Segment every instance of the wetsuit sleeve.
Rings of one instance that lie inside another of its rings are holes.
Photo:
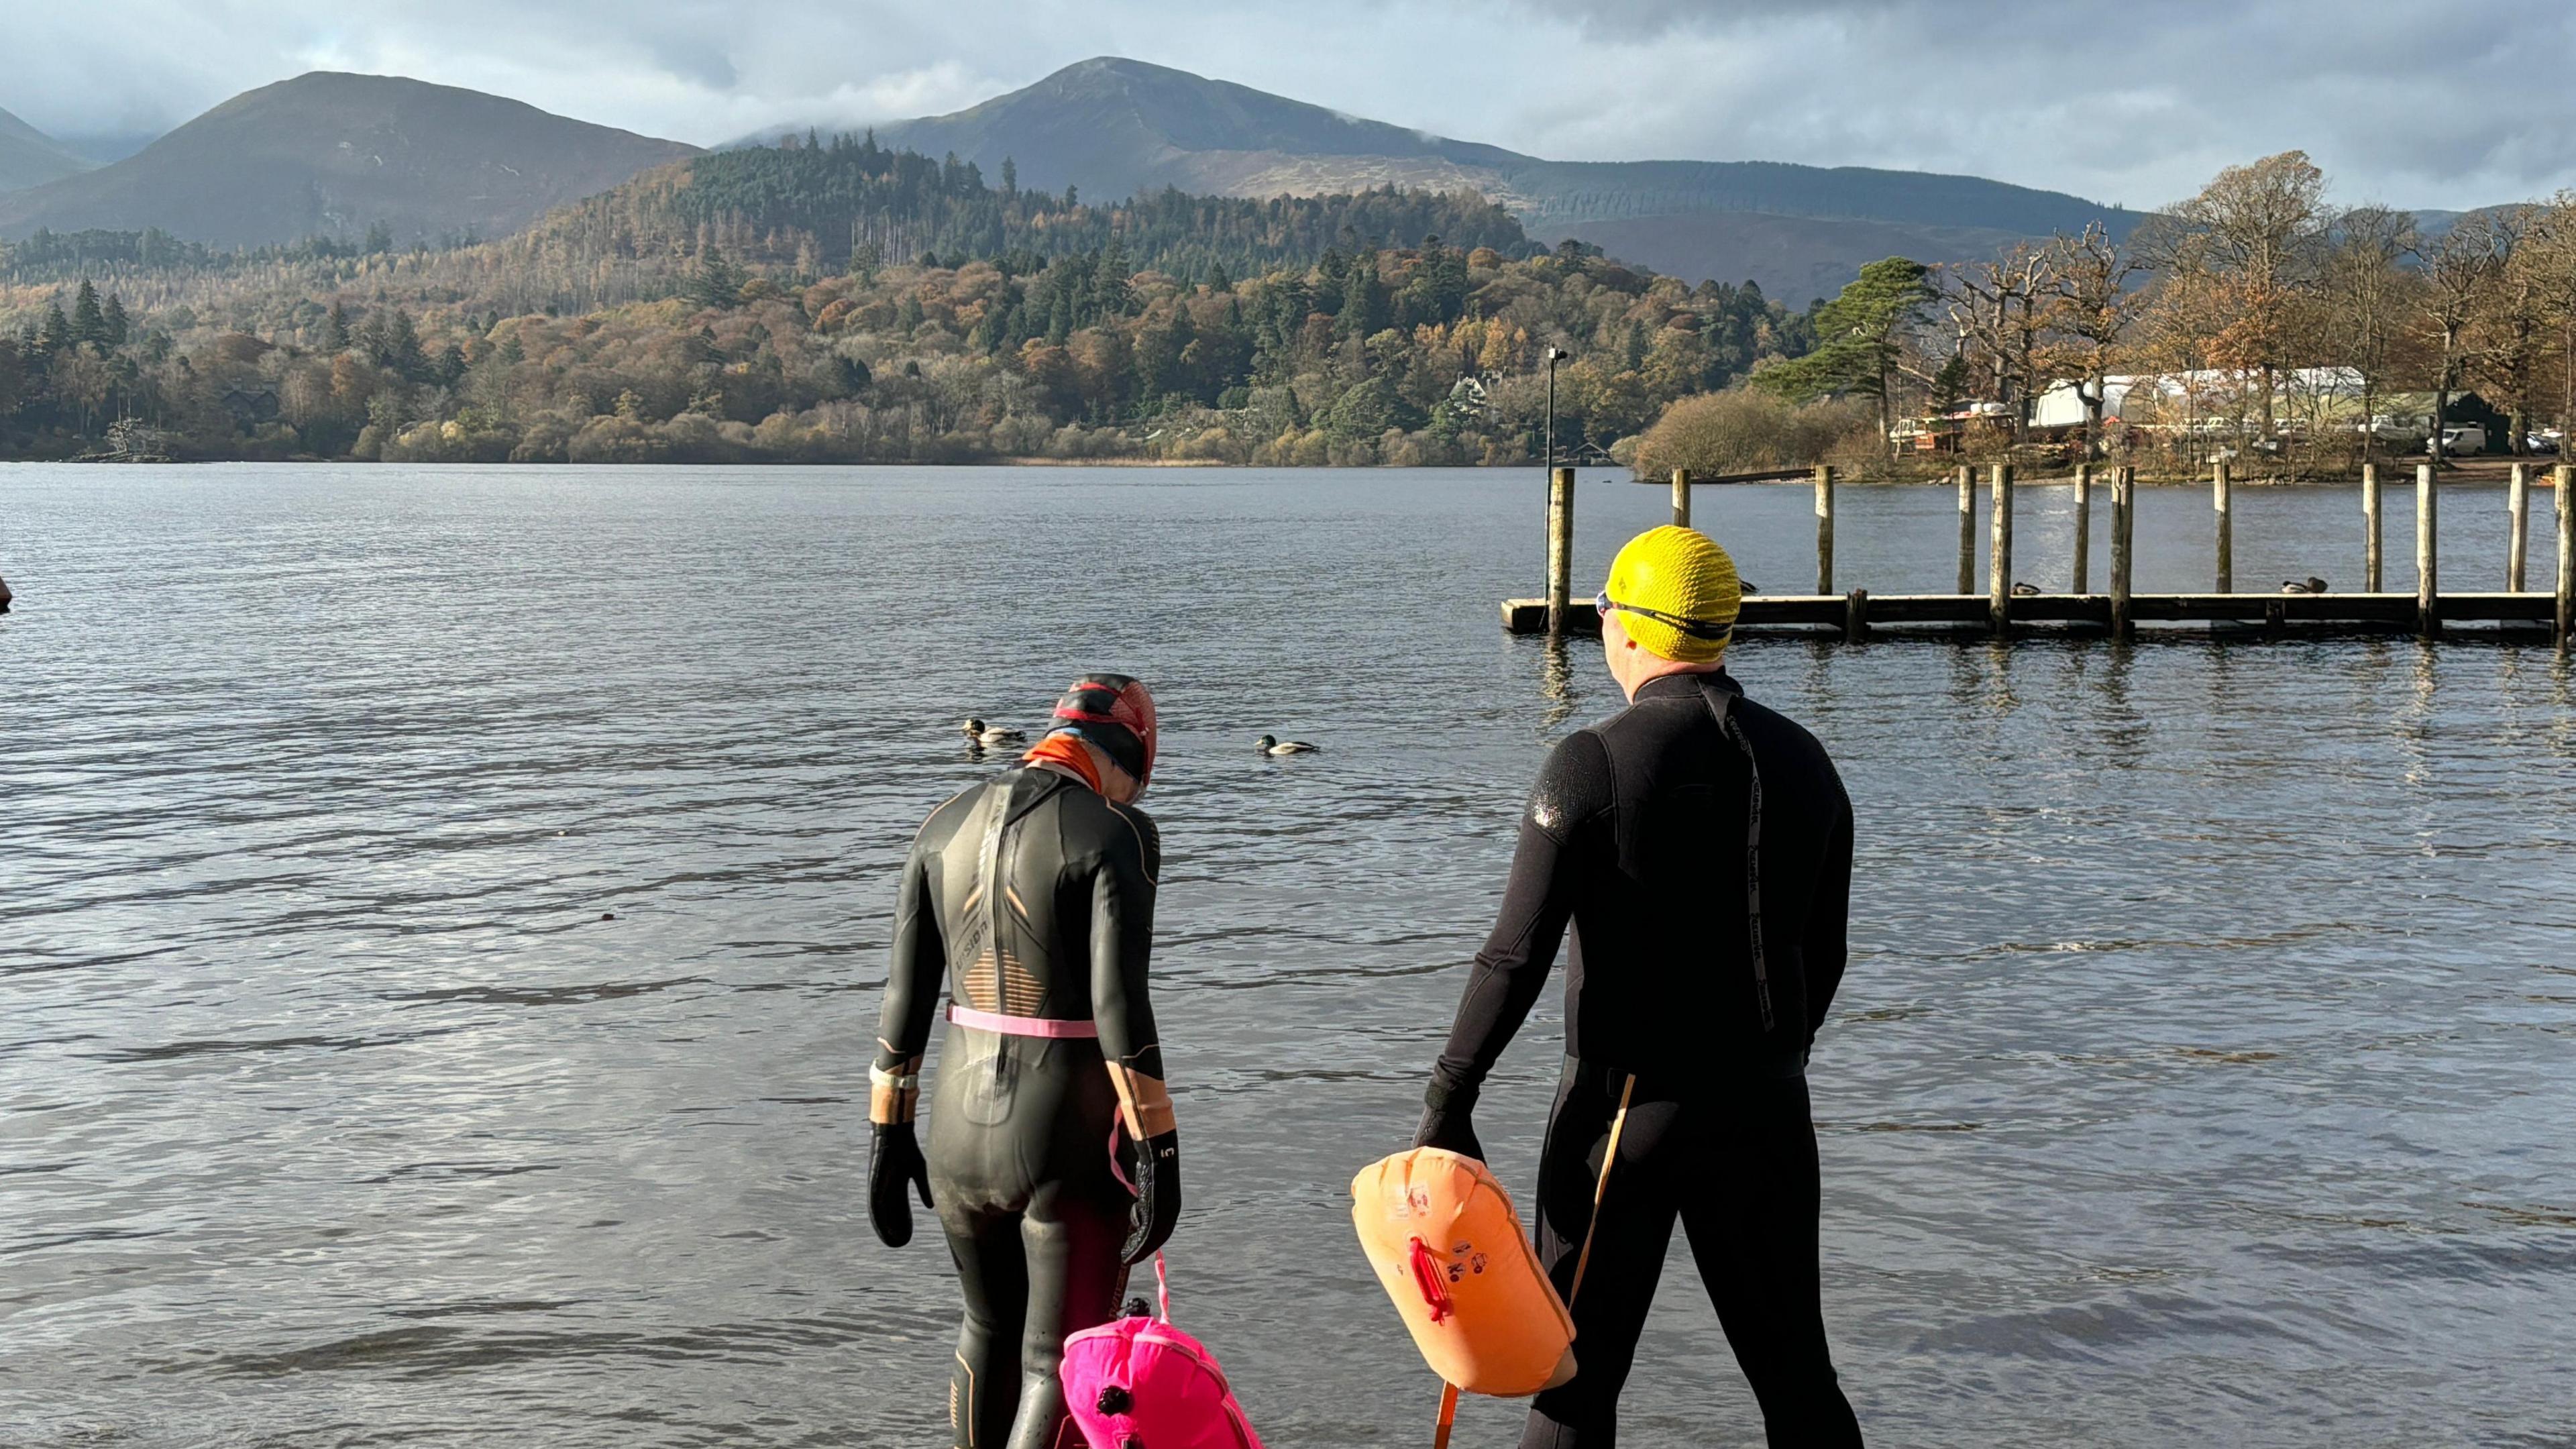
[[[871,1119],[880,1122],[910,1121],[918,1095],[918,1075],[946,971],[945,945],[928,896],[927,851],[918,839],[904,865],[899,887],[887,984],[881,1009],[871,1095]]]
[[[1566,738],[1551,754],[1533,791],[1521,827],[1499,917],[1475,962],[1446,1046],[1433,1071],[1433,1105],[1462,1100],[1470,1102],[1537,1000],[1549,974],[1574,905],[1576,860],[1588,831],[1610,812],[1611,776],[1607,752],[1597,735],[1586,729]]]
[[[1807,1043],[1811,1048],[1845,972],[1848,954],[1847,927],[1854,844],[1854,820],[1848,796],[1828,762],[1826,768],[1836,814],[1819,870],[1802,939],[1807,1008]]]
[[[1133,832],[1103,851],[1093,879],[1090,947],[1093,1008],[1105,1060],[1109,1063],[1124,1106],[1135,1115],[1129,1126],[1141,1139],[1171,1130],[1169,1097],[1162,1092],[1164,1066],[1147,982],[1160,847],[1154,822],[1137,810],[1119,809],[1114,812]]]

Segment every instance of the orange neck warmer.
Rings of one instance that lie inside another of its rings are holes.
[[[1056,764],[1071,770],[1096,792],[1106,794],[1099,764],[1092,749],[1074,733],[1066,731],[1044,736],[1023,755],[1024,762],[1031,764]]]

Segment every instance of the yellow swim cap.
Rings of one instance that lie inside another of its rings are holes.
[[[1622,625],[1629,638],[1658,657],[1679,662],[1702,663],[1717,659],[1727,644],[1740,608],[1741,586],[1732,557],[1706,536],[1689,528],[1667,525],[1642,533],[1623,547],[1612,564],[1605,592],[1608,607],[1623,613]]]

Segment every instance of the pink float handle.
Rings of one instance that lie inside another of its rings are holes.
[[[951,1002],[945,1014],[952,1024],[1008,1035],[1048,1039],[1095,1039],[1100,1035],[1098,1023],[1093,1020],[1056,1019],[985,1012],[961,1006]]]
[[[1170,1301],[1167,1270],[1162,1252],[1158,1249],[1155,1256],[1161,1322],[1168,1326],[1171,1322]]]

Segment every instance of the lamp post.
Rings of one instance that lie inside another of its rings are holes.
[[[1547,365],[1547,404],[1545,426],[1545,466],[1551,473],[1554,465],[1553,440],[1553,429],[1555,406],[1555,378],[1557,364],[1569,355],[1561,348],[1551,345],[1545,349],[1544,357]]]
[[[1555,406],[1555,378],[1557,364],[1570,355],[1563,349],[1550,344],[1543,352],[1547,370],[1547,401],[1544,430],[1544,452],[1543,477],[1553,489],[1554,471],[1553,430]],[[1552,535],[1546,528],[1543,510],[1543,548]]]

